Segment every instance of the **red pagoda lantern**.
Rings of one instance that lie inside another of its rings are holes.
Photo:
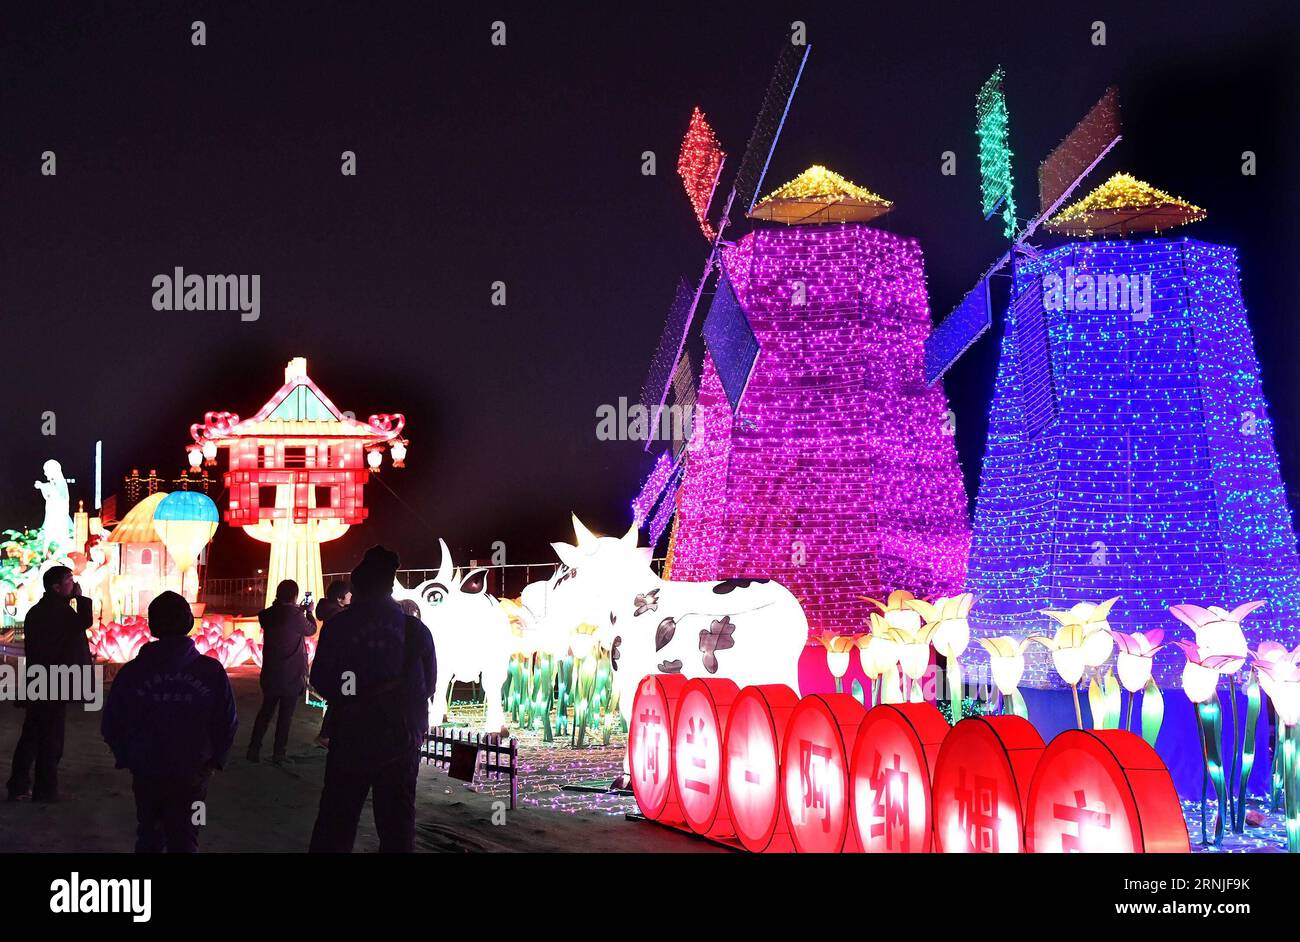
[[[339,410],[306,373],[306,359],[298,356],[286,365],[284,386],[249,420],[228,412],[207,412],[203,422],[191,426],[190,464],[215,465],[218,448],[229,448],[229,468],[223,477],[229,496],[224,521],[271,545],[267,584],[267,605],[271,603],[277,583],[290,578],[319,598],[323,593],[320,543],[338,538],[369,515],[362,498],[367,477],[381,466],[385,445],[393,451],[393,466],[402,468],[408,443],[401,435],[405,419],[401,414],[371,415],[365,423]]]

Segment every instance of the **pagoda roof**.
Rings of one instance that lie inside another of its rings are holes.
[[[865,222],[891,211],[892,202],[852,182],[824,166],[815,164],[764,198],[749,214],[750,218],[793,224],[848,222]]]
[[[1079,201],[1062,210],[1047,223],[1047,228],[1056,233],[1088,237],[1096,235],[1125,235],[1137,232],[1157,232],[1204,219],[1207,213],[1204,209],[1172,195],[1126,173],[1118,172]]]
[[[400,433],[404,420],[401,416],[372,416],[366,423],[343,413],[307,374],[305,358],[296,357],[286,365],[284,385],[251,417],[245,420],[228,413],[209,413],[204,426],[198,426],[204,439],[223,445],[243,437],[322,439],[357,439],[366,442],[377,442],[392,439]]]

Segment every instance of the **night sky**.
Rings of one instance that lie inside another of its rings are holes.
[[[5,9],[0,47],[0,202],[0,334],[5,388],[0,456],[0,529],[41,523],[40,463],[54,456],[77,481],[71,496],[91,502],[93,441],[104,439],[106,494],[133,467],[173,475],[184,467],[189,425],[211,409],[250,415],[278,388],[288,358],[307,356],[310,374],[343,410],[406,413],[411,447],[407,468],[367,488],[372,520],[324,549],[326,570],[347,567],[375,540],[399,549],[407,566],[433,566],[440,534],[464,561],[505,540],[509,562],[551,561],[548,541],[567,537],[570,508],[596,528],[620,532],[649,459],[639,443],[596,440],[596,407],[636,398],[679,276],[697,277],[706,251],[673,168],[692,105],[703,107],[736,168],[790,20],[805,20],[813,52],[763,189],[764,194],[817,161],[896,202],[882,227],[921,239],[935,318],[944,316],[1003,248],[998,224],[980,218],[974,93],[996,65],[1004,65],[1020,215],[1036,208],[1036,165],[1112,82],[1119,86],[1125,138],[1086,186],[1121,168],[1208,209],[1209,218],[1183,232],[1242,249],[1243,286],[1293,505],[1300,480],[1300,386],[1293,377],[1300,338],[1294,300],[1300,293],[1300,114],[1296,56],[1300,19],[1294,4],[1058,3],[646,4],[333,4],[246,4],[226,2]],[[192,273],[261,275],[261,320],[244,324],[236,312],[154,312],[151,279],[179,265]],[[947,378],[968,490],[977,486],[999,326]],[[265,546],[223,528],[211,556],[213,574],[244,575],[264,563]],[[340,174],[341,151],[356,151],[358,176]],[[42,151],[56,151],[57,177],[40,175]],[[506,22],[507,46],[489,44],[492,20]],[[958,175],[940,175],[940,154],[956,151]],[[1257,153],[1258,175],[1241,175],[1242,151]],[[190,23],[206,22],[207,46],[192,46]],[[56,412],[57,437],[41,436],[41,414]],[[658,175],[641,175],[644,150],[657,152]],[[1090,44],[1092,21],[1106,22],[1107,45]],[[507,283],[507,306],[490,304],[496,280]]]

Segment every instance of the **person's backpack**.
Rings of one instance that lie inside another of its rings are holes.
[[[417,748],[426,730],[412,728],[410,712],[411,696],[408,686],[417,668],[416,630],[425,630],[419,621],[406,617],[404,627],[404,650],[401,671],[397,677],[357,696],[346,696],[329,705],[331,720],[330,750],[346,751],[351,759],[364,766],[377,766],[408,756]]]

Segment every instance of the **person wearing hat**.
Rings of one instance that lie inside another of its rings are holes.
[[[382,852],[410,852],[414,849],[415,791],[421,745],[427,731],[428,701],[436,689],[436,660],[431,634],[418,618],[406,614],[391,596],[399,557],[380,545],[370,548],[351,575],[353,603],[329,620],[328,629],[321,634],[310,676],[312,687],[326,700],[332,720],[322,795],[310,843],[310,852],[351,853],[366,796],[373,793],[373,814]]]
[[[143,646],[132,661],[122,666],[111,686],[104,709],[101,733],[112,751],[118,768],[126,768],[132,773],[138,825],[136,852],[197,852],[199,809],[205,803],[211,771],[222,768],[235,738],[238,722],[232,689],[223,666],[216,659],[199,654],[188,635],[194,625],[189,602],[173,591],[159,594],[148,607],[149,628],[156,640]]]

